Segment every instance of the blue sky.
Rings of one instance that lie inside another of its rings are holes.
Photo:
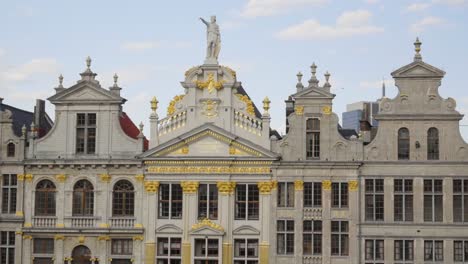
[[[123,96],[129,100],[123,108],[137,124],[141,121],[148,125],[149,101],[153,95],[161,101],[160,116],[165,116],[167,104],[173,96],[184,93],[179,83],[183,80],[185,71],[192,66],[202,64],[205,54],[205,27],[197,18],[216,15],[221,28],[222,46],[219,62],[237,70],[238,79],[258,106],[266,95],[272,100],[272,128],[284,129],[284,100],[295,91],[297,71],[302,71],[304,84],[310,77],[310,66],[314,61],[318,66],[319,79],[323,82],[325,70],[331,73],[332,92],[336,94],[333,111],[340,115],[348,103],[364,100],[377,100],[381,95],[381,84],[383,77],[387,84],[387,97],[397,94],[389,73],[412,61],[414,52],[413,43],[416,36],[421,38],[423,60],[448,72],[439,91],[443,97],[454,97],[457,101],[457,109],[464,114],[468,114],[468,91],[465,87],[464,78],[468,62],[468,19],[465,14],[468,8],[468,0],[410,0],[406,1],[362,0],[347,1],[329,0],[257,0],[222,1],[207,0],[187,1],[0,1],[0,96],[5,98],[4,103],[32,110],[35,98],[46,98],[54,94],[53,88],[57,86],[57,75],[63,73],[65,87],[75,84],[85,67],[85,58],[89,55],[93,59],[92,70],[98,74],[98,79],[105,88],[111,85],[113,73],[118,73]],[[462,134],[468,140],[468,121],[465,117],[461,123],[466,126],[461,128]],[[48,112],[53,116],[53,107],[48,105]]]

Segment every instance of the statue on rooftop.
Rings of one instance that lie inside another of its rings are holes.
[[[209,22],[200,17],[200,19],[207,27],[207,50],[206,59],[205,63],[217,63],[217,61],[221,46],[221,42],[219,26],[216,22],[216,16],[211,16],[211,21]]]

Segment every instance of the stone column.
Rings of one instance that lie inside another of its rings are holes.
[[[265,181],[263,182],[258,182],[258,187],[260,194],[260,218],[261,228],[259,248],[259,264],[268,264],[269,262],[270,234],[271,204],[271,191],[274,185],[273,181]]]
[[[150,263],[154,263],[154,259],[153,257],[153,262],[143,262],[143,244],[144,236],[142,235],[133,236],[134,259],[133,257],[132,262],[137,263],[146,263],[144,264]]]
[[[220,224],[224,229],[226,233],[223,238],[222,249],[222,264],[228,264],[232,263],[233,255],[233,240],[232,236],[233,226],[233,216],[232,212],[233,204],[233,194],[235,189],[236,183],[234,182],[217,182],[218,194],[218,213]]]
[[[386,223],[390,223],[394,222],[394,199],[392,193],[393,195],[394,187],[394,179],[391,177],[389,177],[384,179],[384,222]],[[363,203],[361,208],[365,208]]]
[[[422,238],[415,238],[414,241],[414,263],[424,263],[424,239]],[[450,260],[450,257],[454,257],[453,256],[449,256],[449,258]]]
[[[329,264],[331,260],[331,220],[330,222],[331,216],[331,188],[332,182],[329,180],[323,180],[322,183],[322,241],[323,246],[322,251],[322,264]]]
[[[182,264],[191,264],[191,243],[189,235],[189,231],[191,230],[191,225],[197,222],[197,201],[196,197],[199,185],[199,182],[193,181],[182,181],[180,184],[183,190],[183,217],[182,215],[183,223],[183,228],[182,251]]]
[[[413,201],[414,219],[414,223],[423,223],[424,221],[424,196],[423,179],[421,178],[414,178],[413,183]]]
[[[295,247],[296,263],[301,263],[303,254],[302,240],[303,228],[303,206],[304,180],[294,180],[295,196],[295,211],[296,211],[294,219],[295,223],[295,245],[299,245]]]
[[[143,208],[145,203],[143,202],[139,202],[141,203],[135,203],[134,213],[135,219],[134,227],[137,228],[143,228],[147,226],[142,222],[146,221],[144,219],[144,212],[145,212]],[[144,188],[143,184],[144,180],[144,175],[142,174],[137,174],[139,175],[135,175],[135,180],[136,178],[137,183],[135,187],[135,200],[138,201],[144,201]]]
[[[25,202],[24,205],[24,210],[25,218],[24,227],[28,228],[32,227],[32,218],[34,214],[33,204],[35,192],[33,184],[32,185],[33,175],[31,174],[25,174],[24,177],[25,180],[24,185],[24,201],[32,201],[30,202]]]
[[[99,259],[99,263],[108,263],[107,246],[107,241],[110,241],[110,237],[106,235],[102,235],[97,238],[98,242],[98,251],[97,249],[98,255],[97,253]]]
[[[14,257],[17,263],[23,263],[23,253],[22,255],[24,248],[22,234],[21,228],[18,228],[15,233],[15,253]]]
[[[20,263],[24,264],[31,264],[32,262],[32,236],[30,235],[23,235],[23,254],[22,261],[24,261]]]
[[[24,196],[23,198],[24,192],[24,174],[21,174],[17,175],[17,195],[16,212],[16,216],[23,217],[24,217],[24,210],[23,206],[24,202]]]
[[[56,213],[57,218],[56,227],[59,228],[63,228],[65,227],[64,222],[64,214],[65,208],[68,204],[65,200],[65,182],[67,178],[68,177],[64,174],[59,174],[55,176],[55,177],[58,183],[57,190]],[[71,206],[67,206],[68,208]]]
[[[55,241],[55,246],[54,244],[55,249],[54,250],[55,254],[55,258],[56,262],[61,262],[64,258],[65,253],[64,250],[64,241],[65,237],[62,235],[55,235],[54,239]],[[68,251],[67,255],[72,253]]]
[[[108,228],[110,227],[109,222],[109,211],[111,207],[111,203],[109,200],[110,192],[109,187],[109,183],[111,179],[111,176],[107,174],[100,174],[99,176],[99,180],[100,180],[102,184],[100,184],[101,188],[101,190],[97,193],[96,198],[97,204],[96,209],[97,207],[97,212],[101,214],[101,221],[98,226],[101,228]]]
[[[156,237],[155,239],[156,217],[156,208],[155,204],[157,200],[156,196],[159,189],[159,181],[144,181],[145,197],[145,201],[143,209],[146,214],[144,225],[146,226],[145,238],[144,255],[145,255],[144,262],[146,264],[155,264]]]
[[[359,195],[358,188],[359,190],[359,185],[357,180],[349,180],[348,183],[349,200],[348,204],[349,216],[348,222],[349,220],[349,259],[351,262],[359,260],[360,247],[360,243],[352,243],[352,240],[359,241],[359,230],[358,221],[360,212],[359,211]]]

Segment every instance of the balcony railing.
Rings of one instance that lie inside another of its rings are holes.
[[[68,226],[79,228],[91,228],[96,226],[96,222],[99,218],[100,217],[92,216],[72,216],[70,217],[65,217],[67,225]]]
[[[322,257],[320,256],[303,256],[303,264],[322,264]]]
[[[304,208],[303,213],[304,211],[304,219],[309,220],[321,220],[322,218],[322,208]]]
[[[55,216],[34,216],[32,220],[33,220],[33,223],[32,223],[34,227],[56,227],[57,219],[57,217]]]
[[[135,218],[133,217],[113,217],[111,218],[110,219],[110,223],[111,227],[116,228],[133,228],[135,224]]]

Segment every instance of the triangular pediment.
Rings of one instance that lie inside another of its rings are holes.
[[[253,158],[260,159],[276,159],[277,155],[270,151],[249,141],[238,137],[222,129],[211,124],[206,124],[202,126],[149,150],[142,155],[143,158],[203,158],[212,157],[219,158],[244,158],[249,159]]]
[[[422,78],[426,77],[427,78],[442,78],[445,74],[445,72],[433,66],[428,64],[421,61],[416,61],[412,63],[402,67],[398,69],[391,73],[392,76],[396,78],[418,78],[416,77]]]
[[[99,102],[116,102],[120,103],[126,100],[118,95],[114,94],[107,90],[100,87],[99,83],[87,82],[81,82],[67,89],[61,91],[48,99],[53,103],[66,102],[72,102],[77,103],[84,102],[82,103]]]
[[[292,95],[293,98],[321,98],[332,99],[336,96],[335,95],[325,90],[320,88],[316,88],[312,87],[313,88],[307,88],[302,91],[299,92]]]

